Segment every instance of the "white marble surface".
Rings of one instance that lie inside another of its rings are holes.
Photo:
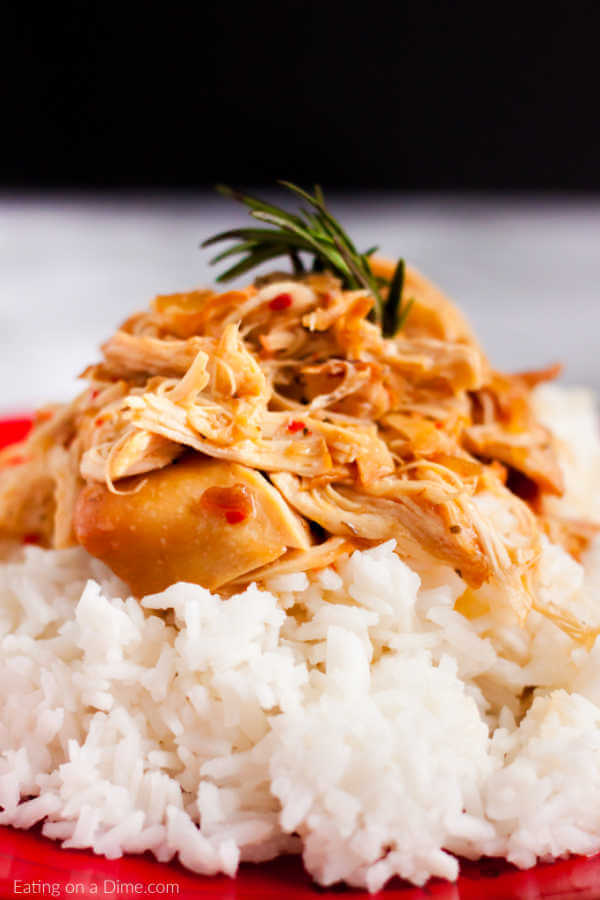
[[[209,282],[208,253],[197,250],[201,238],[245,219],[243,211],[212,195],[170,199],[0,198],[0,414],[28,410],[47,400],[70,398],[78,386],[73,376],[97,356],[97,347],[129,313],[145,305],[152,296]],[[412,198],[364,196],[352,201],[331,197],[331,204],[361,247],[377,242],[387,254],[402,254],[435,279],[468,313],[496,365],[515,370],[561,360],[566,364],[565,383],[588,383],[600,390],[600,202],[511,199]]]

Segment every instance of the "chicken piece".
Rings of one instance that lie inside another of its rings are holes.
[[[142,397],[130,396],[126,402],[131,411],[131,421],[136,427],[164,437],[171,441],[187,446],[209,456],[225,459],[265,471],[291,470],[303,475],[312,476],[326,474],[332,467],[332,462],[325,438],[312,434],[296,441],[291,441],[288,435],[265,439],[252,433],[253,421],[247,415],[246,427],[250,434],[236,440],[234,425],[239,435],[241,431],[240,420],[233,422],[228,410],[215,403],[201,406],[197,404],[187,410],[174,402],[167,396],[149,392]]]
[[[373,379],[373,371],[375,367],[371,364],[358,361],[352,363],[341,359],[332,359],[318,365],[304,366],[300,371],[300,375],[304,388],[304,398],[309,404],[311,410],[322,409],[330,407],[336,409],[339,401],[357,392],[368,382]],[[381,374],[377,371],[375,377],[381,378]]]
[[[128,334],[125,330],[118,330],[102,347],[105,363],[105,371],[114,377],[132,377],[138,375],[160,375],[180,377],[185,374],[200,351],[211,354],[215,352],[216,343],[213,338],[199,337],[192,337],[187,340],[163,340],[153,337]]]
[[[508,375],[492,370],[488,382],[483,389],[471,394],[472,412],[473,423],[487,425],[498,422],[511,433],[524,432],[535,424],[535,418],[532,413],[530,395],[536,373],[524,373],[520,375]]]
[[[441,453],[449,453],[454,450],[455,444],[454,438],[444,430],[441,422],[422,416],[394,412],[384,417],[382,424],[387,429],[384,433],[389,447],[398,455],[404,457],[432,456]]]
[[[478,349],[459,342],[446,342],[426,337],[408,339],[402,336],[397,336],[394,342],[397,355],[386,354],[386,362],[397,372],[402,374],[417,386],[437,385],[442,384],[449,386],[453,393],[481,388],[489,376],[489,369],[486,359]]]
[[[214,590],[245,573],[275,560],[289,548],[308,550],[310,542],[308,527],[288,506],[276,489],[258,472],[237,464],[215,460],[191,453],[180,461],[143,477],[138,476],[119,483],[128,493],[110,492],[104,485],[90,484],[83,488],[76,502],[74,523],[77,540],[93,555],[103,560],[138,596],[160,591],[178,581],[197,583]]]
[[[156,297],[152,306],[160,327],[169,333],[185,339],[197,334],[215,335],[220,333],[223,322],[230,317],[236,322],[240,317],[238,313],[256,292],[255,288],[251,287],[241,290],[234,290],[216,294],[213,290],[202,289]]]
[[[536,424],[524,432],[510,433],[499,424],[493,423],[486,425],[476,425],[464,430],[464,444],[468,450],[476,456],[499,460],[531,479],[543,491],[560,496],[564,489],[562,473],[555,454],[550,433],[543,427]]]
[[[237,579],[233,584],[238,586],[242,584],[246,585],[252,582],[260,583],[277,576],[295,573],[320,570],[331,566],[341,558],[364,546],[360,541],[350,541],[340,537],[333,537],[318,545],[314,545],[305,551],[290,549],[281,557],[274,562],[244,575]],[[232,584],[228,587],[233,588]]]
[[[68,449],[59,445],[53,446],[48,455],[48,464],[54,478],[54,521],[53,546],[57,549],[69,547],[75,543],[73,531],[73,512],[77,496],[82,484],[79,472],[79,454],[78,441],[74,440]]]
[[[161,326],[166,332],[179,338],[186,339],[198,333],[204,324],[206,315],[205,311],[209,304],[217,295],[211,289],[199,289],[186,292],[157,296],[152,303],[152,307]]]
[[[85,480],[106,481],[115,481],[121,478],[141,474],[165,467],[185,452],[185,448],[160,436],[136,429],[131,429],[123,434],[120,440],[116,444],[93,446],[83,453],[80,465],[80,474]]]
[[[345,360],[331,359],[324,363],[303,367],[300,371],[301,393],[302,399],[308,402],[311,410],[330,409],[355,418],[377,420],[391,408],[391,393],[385,384],[382,368],[378,363],[355,361],[351,363]]]
[[[397,490],[394,498],[367,495],[341,484],[309,489],[299,479],[288,473],[277,473],[272,476],[273,482],[286,498],[302,515],[319,524],[330,534],[366,540],[376,543],[394,538],[402,558],[418,563],[429,563],[431,556],[452,566],[473,586],[479,586],[491,577],[494,569],[482,548],[478,533],[461,509],[451,501],[435,503],[417,494],[410,496]]]
[[[539,517],[540,524],[552,543],[560,544],[574,558],[580,562],[590,543],[600,532],[600,523],[568,518],[550,513],[545,513]]]
[[[564,368],[561,363],[553,363],[541,369],[533,370],[529,370],[517,373],[511,377],[519,382],[528,390],[531,390],[540,384],[554,380],[560,376]]]
[[[10,453],[0,454],[0,539],[23,540],[29,537],[46,546],[51,546],[53,542],[55,510],[54,481],[43,458],[39,459],[29,460],[21,454],[18,448],[9,447]]]

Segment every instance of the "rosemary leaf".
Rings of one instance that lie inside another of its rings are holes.
[[[396,333],[400,305],[405,275],[405,267],[404,260],[400,259],[397,264],[389,286],[388,295],[384,303],[382,324],[382,328],[384,335],[392,335]]]
[[[274,229],[256,228],[247,227],[228,230],[217,234],[207,239],[200,244],[202,248],[207,247],[224,240],[239,238],[243,240],[253,240],[261,242],[268,240],[288,241],[288,237],[279,230]]]
[[[236,228],[221,232],[205,240],[201,246],[207,247],[223,241],[234,241],[232,245],[211,259],[213,264],[237,255],[243,258],[216,278],[218,282],[228,281],[267,261],[281,257],[289,257],[295,275],[306,271],[300,253],[312,255],[312,271],[317,272],[328,270],[338,277],[346,289],[363,289],[373,297],[374,305],[371,315],[382,328],[384,335],[391,336],[402,326],[410,309],[410,303],[402,307],[401,298],[404,279],[404,263],[400,260],[389,285],[387,300],[383,300],[381,289],[388,284],[387,280],[374,276],[368,259],[379,248],[371,247],[364,253],[358,252],[352,240],[328,209],[321,186],[315,185],[313,195],[289,181],[279,181],[280,185],[306,204],[293,213],[224,185],[216,186],[220,193],[245,205],[253,218],[268,227]]]
[[[217,282],[227,282],[239,276],[265,262],[281,256],[281,252],[279,248],[266,248],[262,250],[258,250],[247,256],[235,265],[219,275],[216,279]]]
[[[258,247],[255,241],[247,241],[232,246],[210,259],[210,265],[215,264],[231,256],[238,255],[243,253],[252,252]]]
[[[299,225],[302,219],[279,208],[251,196],[235,190],[225,185],[217,185],[216,190],[224,196],[229,197],[245,205],[252,210],[268,212],[278,216],[283,216]]]

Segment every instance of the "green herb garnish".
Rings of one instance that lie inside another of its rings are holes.
[[[397,264],[388,290],[388,294],[383,307],[383,312],[382,331],[384,335],[395,335],[403,326],[414,302],[413,298],[402,305],[402,294],[404,285],[405,271],[405,264],[403,259],[400,259]]]
[[[340,278],[345,289],[366,289],[375,299],[373,315],[386,337],[392,336],[403,326],[412,302],[402,305],[402,291],[404,280],[404,260],[399,261],[390,282],[376,277],[371,270],[369,258],[379,248],[373,247],[363,253],[358,252],[351,239],[328,210],[320,186],[314,186],[314,196],[288,181],[280,181],[281,185],[308,204],[308,210],[301,206],[295,214],[222,185],[216,186],[219,192],[247,206],[251,216],[271,227],[238,228],[222,232],[203,241],[202,248],[224,241],[236,241],[233,245],[213,258],[211,264],[239,255],[244,257],[217,277],[217,282],[226,282],[267,261],[284,256],[289,257],[295,274],[300,274],[305,271],[300,252],[312,255],[312,271],[330,271]],[[388,285],[386,298],[381,295],[381,288]]]

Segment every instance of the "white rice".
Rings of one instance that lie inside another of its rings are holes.
[[[195,585],[179,584],[137,603],[110,572],[80,549],[47,552],[34,547],[9,552],[0,570],[0,823],[25,828],[45,819],[44,833],[71,847],[90,848],[109,857],[151,850],[161,862],[175,857],[196,873],[235,873],[240,860],[266,860],[280,853],[302,852],[306,868],[323,885],[343,881],[375,891],[395,874],[422,885],[432,874],[453,880],[459,871],[456,856],[500,855],[523,867],[570,852],[588,854],[600,850],[600,640],[588,653],[536,612],[530,615],[525,631],[485,615],[470,622],[452,608],[466,585],[448,567],[416,574],[398,559],[391,542],[352,556],[334,571],[277,577],[262,591],[253,586],[226,601]],[[543,388],[536,393],[538,412],[561,436],[569,490],[562,509],[600,519],[600,446],[590,395]],[[600,541],[579,566],[560,548],[546,543],[538,574],[538,589],[547,596],[587,605],[590,615],[600,619]],[[529,711],[518,721],[520,693],[535,686]]]

